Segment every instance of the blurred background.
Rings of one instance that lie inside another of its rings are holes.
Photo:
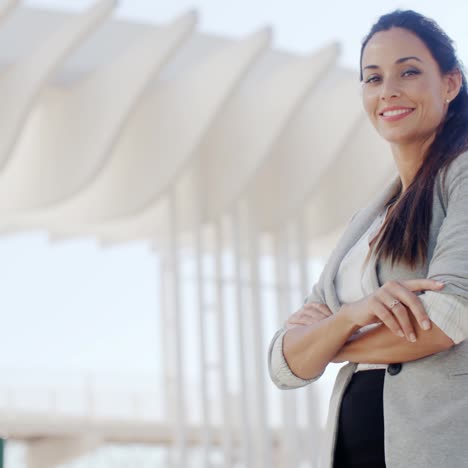
[[[437,20],[457,44],[461,60],[468,60],[467,4],[456,1],[357,1],[228,1],[76,0],[23,1],[1,0],[0,5],[0,309],[0,468],[214,467],[241,468],[320,468],[320,444],[333,380],[339,367],[333,364],[316,384],[296,391],[279,391],[269,380],[266,367],[268,343],[277,328],[302,304],[345,225],[396,174],[388,147],[374,133],[361,109],[358,70],[360,42],[378,16],[396,8],[412,8]]]

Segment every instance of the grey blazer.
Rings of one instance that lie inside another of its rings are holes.
[[[450,349],[424,358],[391,367],[393,372],[385,372],[384,391],[385,453],[387,468],[455,468],[468,467],[468,341],[463,341]],[[453,310],[454,321],[462,313],[468,313],[467,303],[468,299],[468,153],[463,153],[449,166],[445,180],[440,174],[435,178],[433,213],[428,246],[428,261],[415,270],[399,265],[392,268],[389,263],[371,259],[375,290],[387,281],[426,277],[445,282],[445,288],[439,293],[454,295],[464,299],[461,303],[462,310]],[[334,282],[340,263],[348,251],[359,239],[394,193],[399,183],[397,177],[375,201],[355,214],[331,255],[318,281],[306,300],[326,304],[335,314],[341,305],[336,294]],[[321,468],[332,468],[339,408],[344,391],[357,365],[349,362],[341,368],[337,376],[330,401],[324,452]],[[285,389],[271,365],[271,348],[279,334],[284,333],[284,329],[279,329],[271,341],[269,356],[270,377],[278,387]]]

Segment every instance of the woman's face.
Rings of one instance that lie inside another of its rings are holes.
[[[376,33],[368,42],[363,52],[362,60],[363,90],[362,95],[364,107],[371,121],[380,135],[388,141],[397,144],[405,144],[425,141],[433,136],[438,126],[444,117],[448,106],[446,99],[453,99],[456,95],[452,75],[442,75],[437,64],[426,45],[414,34],[402,28],[394,28],[389,30]]]

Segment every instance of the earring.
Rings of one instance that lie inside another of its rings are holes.
[[[448,98],[445,100],[447,104],[450,103],[450,99]]]

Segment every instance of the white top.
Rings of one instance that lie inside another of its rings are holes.
[[[372,282],[370,276],[370,261],[365,265],[363,264],[368,253],[371,241],[378,233],[386,217],[389,208],[380,213],[365,233],[361,237],[357,243],[350,249],[343,259],[341,263],[335,279],[335,286],[338,298],[341,303],[348,303],[357,301],[373,292]],[[387,364],[375,364],[359,363],[355,371],[383,368],[387,368]],[[372,324],[364,327],[357,331],[351,338],[351,339],[363,332],[378,326],[377,324]]]
[[[373,292],[369,274],[369,264],[363,271],[363,263],[369,248],[369,243],[377,233],[385,219],[388,208],[376,217],[376,219],[360,239],[348,252],[341,263],[335,279],[335,284],[337,295],[341,303],[354,302]],[[457,344],[461,342],[468,337],[468,313],[466,313],[466,302],[461,297],[430,291],[426,291],[420,298],[430,319],[448,336]],[[271,365],[284,383],[292,388],[303,386],[316,379],[304,380],[292,373],[283,355],[283,338],[287,331],[286,328],[277,338],[272,349],[271,360]],[[372,364],[360,363],[355,371],[360,370],[379,368],[386,368],[388,364]],[[350,339],[366,330],[382,325],[375,324],[360,328]]]

